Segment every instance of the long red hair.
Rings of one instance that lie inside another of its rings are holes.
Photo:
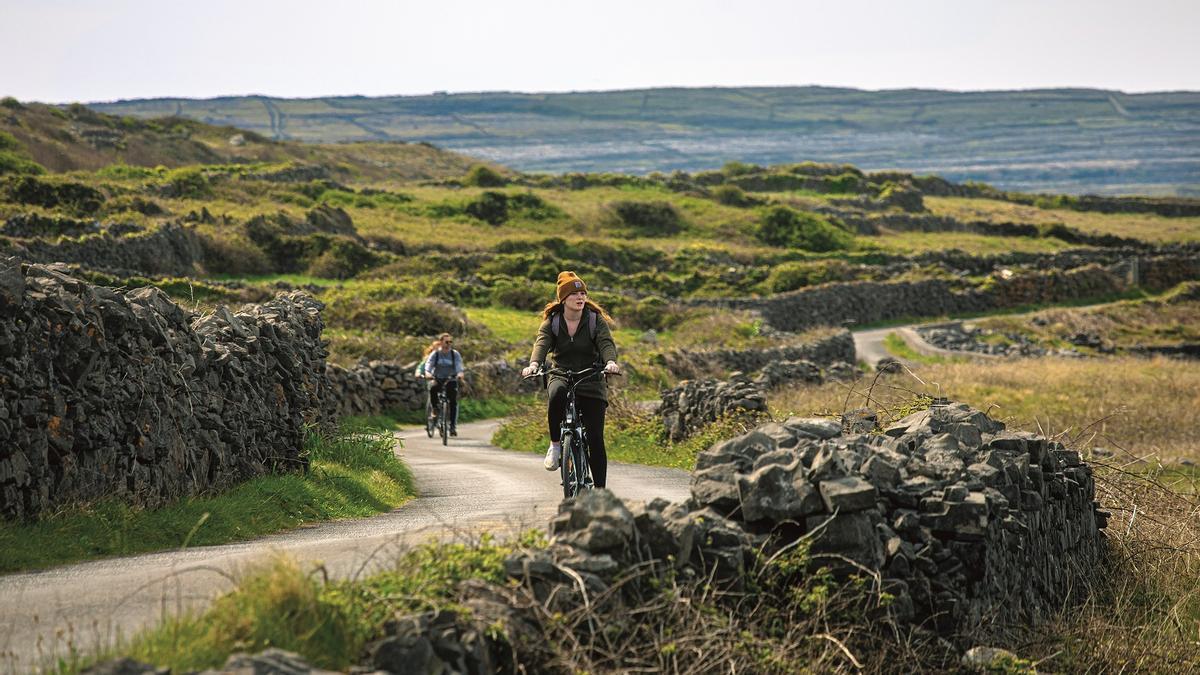
[[[585,309],[589,309],[599,315],[608,325],[613,326],[615,322],[605,309],[589,298],[585,300]],[[542,319],[545,320],[557,311],[562,311],[563,307],[563,302],[555,300],[547,303],[542,311]]]

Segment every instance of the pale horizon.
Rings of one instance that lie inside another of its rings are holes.
[[[595,92],[663,88],[815,86],[867,90],[923,89],[957,92],[1087,89],[1140,93],[1200,90],[1200,41],[1193,38],[1200,21],[1200,4],[1181,0],[1147,0],[1137,3],[1108,0],[1012,0],[1000,3],[915,0],[906,4],[867,0],[850,9],[812,1],[760,0],[735,7],[711,0],[645,2],[615,0],[598,9],[547,0],[456,4],[347,0],[333,6],[313,0],[246,2],[219,0],[200,6],[132,1],[47,0],[40,2],[0,0],[0,41],[21,57],[0,60],[0,96],[55,103],[161,98],[199,99],[255,95],[282,98],[415,96],[435,94]]]

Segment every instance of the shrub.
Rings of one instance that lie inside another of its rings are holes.
[[[551,299],[555,297],[555,287],[553,283],[542,281],[529,281],[522,279],[499,278],[493,282],[490,291],[490,300],[492,305],[521,310],[534,311],[539,310]]]
[[[685,222],[672,203],[664,201],[645,202],[633,201],[618,201],[610,203],[607,207],[610,221],[616,226],[635,236],[647,236],[651,237],[670,236],[678,233],[684,229]]]
[[[846,262],[839,260],[827,260],[825,261],[797,261],[785,262],[774,267],[763,284],[764,289],[771,293],[781,293],[813,285],[834,281],[846,281],[854,278],[854,272]]]
[[[485,191],[475,199],[467,203],[463,210],[466,214],[495,226],[504,223],[509,217],[508,197],[505,193],[493,191]]]
[[[462,181],[464,185],[488,188],[489,187],[501,187],[507,184],[505,177],[495,170],[485,165],[480,164],[476,164],[469,169]]]
[[[725,184],[714,188],[711,193],[713,199],[719,203],[729,206],[740,207],[750,206],[757,202],[752,199],[750,199],[742,189],[734,185]]]
[[[41,206],[48,208],[60,208],[79,215],[91,215],[100,209],[103,204],[105,197],[103,193],[86,185],[70,182],[61,182],[57,183],[42,181],[27,175],[12,181],[7,186],[6,191],[10,199],[20,203]]]
[[[199,238],[205,271],[210,274],[224,274],[234,276],[252,276],[268,274],[274,271],[273,263],[267,255],[256,245],[240,236],[218,237],[201,234]]]
[[[683,315],[679,307],[670,305],[666,299],[656,295],[652,295],[633,303],[623,309],[622,318],[623,323],[635,328],[661,330],[672,326],[680,321]]]
[[[353,240],[337,238],[332,240],[330,246],[309,264],[307,273],[314,276],[339,279],[348,279],[367,269],[380,265],[385,258]]]
[[[25,107],[15,98],[10,95],[0,99],[0,106],[13,110],[19,110]]]
[[[847,249],[853,244],[853,235],[833,225],[821,215],[808,212],[798,212],[786,206],[775,206],[768,210],[761,221],[756,235],[759,239],[768,245],[796,248],[819,252]]]
[[[4,150],[0,150],[0,175],[10,174],[21,175],[40,175],[46,173],[46,169],[41,165],[34,161],[22,156],[16,152]]]
[[[212,196],[211,181],[200,167],[186,167],[166,172],[163,190],[168,197],[200,199]]]
[[[726,163],[722,166],[721,173],[730,177],[745,175],[753,173],[757,173],[763,171],[763,167],[738,161],[731,161]]]
[[[831,193],[860,193],[865,191],[866,187],[866,182],[863,177],[857,174],[849,172],[845,172],[836,176],[829,177],[824,179],[825,187],[825,191]]]
[[[407,335],[431,336],[446,332],[460,334],[466,326],[465,316],[455,306],[430,298],[407,298],[395,300],[374,301],[346,292],[329,292],[324,298],[327,304],[326,314],[330,323],[345,327],[376,330]]]
[[[9,133],[0,131],[0,175],[9,174],[18,174],[37,175],[47,173],[45,168],[27,156],[23,147],[17,139]]]

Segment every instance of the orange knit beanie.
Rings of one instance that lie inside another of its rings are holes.
[[[570,294],[580,291],[587,292],[586,284],[572,271],[563,271],[558,274],[557,281],[557,298],[560,303]]]

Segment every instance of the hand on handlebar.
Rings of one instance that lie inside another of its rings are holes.
[[[603,372],[608,375],[621,375],[621,369],[619,365],[614,361],[609,360],[605,365],[603,369]]]
[[[533,363],[529,365],[523,369],[522,368],[521,375],[522,378],[527,378],[535,376],[539,374],[541,370],[540,364]]]

